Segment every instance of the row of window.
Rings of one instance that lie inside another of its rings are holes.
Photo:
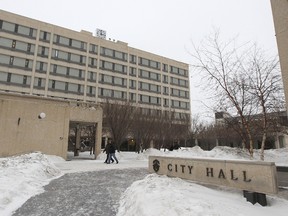
[[[161,75],[157,73],[152,72],[140,69],[139,70],[139,77],[152,80],[159,81],[160,83],[161,79]]]
[[[141,108],[141,114],[146,115],[153,115],[160,116],[162,112],[161,110],[145,108]],[[173,118],[178,119],[185,119],[189,118],[188,114],[184,113],[175,112],[172,114],[174,114]],[[169,111],[163,111],[164,116],[168,118],[171,117],[171,112]]]
[[[29,37],[36,38],[37,30],[33,28],[1,20],[0,21],[0,29],[14,34],[18,34]],[[87,49],[87,43],[82,41],[55,34],[53,37],[53,43],[59,45],[84,51],[88,50]],[[103,47],[102,46],[99,53],[103,56],[109,57],[127,62],[128,54],[123,52]],[[138,63],[139,65],[159,70],[161,69],[161,63],[150,59],[142,58],[144,57],[138,57]],[[176,74],[184,76],[188,76],[187,70],[172,66],[170,66],[170,72]],[[51,33],[41,30],[39,39],[42,41],[50,42],[51,37]],[[98,46],[94,44],[89,44],[89,52],[96,54],[98,53]],[[136,55],[129,55],[130,63],[136,64],[137,59]],[[168,71],[168,64],[162,64],[162,71]],[[43,52],[48,53],[48,49],[47,51],[40,51]],[[23,47],[19,49],[23,51]],[[28,52],[34,52],[32,50]],[[16,41],[13,42],[16,43]]]
[[[143,82],[139,82],[139,90],[150,91],[158,93],[161,93],[161,86],[153,84]]]
[[[60,91],[67,93],[78,94],[83,94],[84,86],[79,84],[65,82],[54,80],[49,80],[49,84],[48,85],[50,90],[55,91],[53,90]],[[45,79],[36,77],[34,80],[34,87],[40,89],[44,89],[45,87]],[[90,86],[88,84],[87,89],[87,93],[85,93],[89,96],[95,96],[96,92],[96,87]]]
[[[79,69],[72,68],[54,64],[51,64],[50,71],[52,73],[59,75],[78,78],[83,79],[85,78],[85,74],[83,70]],[[32,70],[33,61],[29,59],[25,59],[17,57],[9,56],[0,54],[0,64],[8,65],[27,69]],[[123,65],[118,64],[105,61],[100,61],[100,62],[105,70],[110,70],[122,73],[124,73],[127,71],[127,67]],[[105,75],[107,76],[102,75],[101,80],[102,82],[107,83],[119,85],[126,86],[126,79],[122,78],[116,79],[115,77],[115,81],[112,81],[112,76]],[[139,77],[160,81],[160,74],[143,70],[139,70]],[[157,85],[147,84],[140,82],[140,89],[152,91],[156,92],[160,92],[160,86]],[[188,81],[176,78],[171,77],[170,83],[180,86],[188,87]],[[43,62],[36,62],[36,71],[43,72],[47,72],[47,63]],[[173,96],[188,97],[187,92],[174,89],[171,93]],[[91,81],[96,81],[96,73],[89,72],[88,79]],[[131,85],[132,88],[136,88],[135,83],[132,82]],[[164,82],[165,80],[165,76],[167,80],[169,78],[164,75]]]
[[[31,82],[31,77],[29,76],[24,75],[12,74],[13,73],[0,72],[0,82],[5,83],[19,85],[26,86],[30,86]]]
[[[0,37],[0,46],[12,48],[17,50],[22,51],[33,53],[35,48],[35,45],[28,43]],[[66,61],[69,61],[77,63],[85,63],[85,56],[70,53],[53,49],[52,53],[52,57]],[[101,67],[108,70],[115,71],[123,73],[126,73],[127,67],[123,65],[112,63],[113,62],[101,61]],[[139,76],[145,78],[160,81],[160,74],[139,69]],[[48,57],[49,52],[49,48],[44,46],[39,46],[37,54],[43,56]],[[89,67],[97,67],[97,59],[89,57]],[[136,68],[130,66],[129,74],[136,77]],[[185,70],[170,66],[173,68],[173,72],[178,71],[186,72]],[[168,83],[168,76],[163,74],[163,82]],[[176,80],[172,83],[177,84],[182,81]],[[113,50],[109,50],[114,54]],[[186,86],[184,83],[182,86]],[[124,53],[120,54],[123,55]]]
[[[35,49],[35,45],[33,44],[15,40],[2,37],[0,37],[0,46],[6,48],[23,52],[30,54],[34,54]]]
[[[66,67],[60,65],[52,64],[50,68],[50,70],[51,74],[63,76],[68,77],[84,79],[85,75],[83,70],[74,68]],[[100,74],[100,82],[103,83],[125,87],[127,86],[127,79],[108,75],[102,74]],[[161,92],[161,86],[153,84],[143,82],[139,82],[139,90],[144,90],[159,93]],[[189,92],[172,88],[171,89],[171,95],[180,97],[189,98]],[[37,62],[36,67],[37,70],[46,70],[47,68],[47,64],[42,62]],[[88,80],[91,81],[96,81],[96,73],[90,71],[89,73],[88,71]],[[129,87],[132,88],[136,88],[136,80],[130,80],[129,83]],[[163,93],[168,95],[169,93],[169,88],[167,87],[163,87]],[[20,66],[24,64],[25,63],[18,60],[17,58],[13,60]],[[23,59],[19,59],[22,60],[23,62]]]
[[[84,94],[84,85],[73,83],[54,80],[49,80],[48,85],[49,90],[75,94]],[[13,74],[4,72],[0,72],[0,82],[7,84],[21,85],[29,87],[31,83],[31,77],[23,75]],[[127,99],[127,93],[124,91],[119,91],[110,89],[100,88],[98,94],[101,97],[106,97],[120,99]],[[161,105],[161,98],[152,96],[139,94],[138,99],[140,103],[144,103],[156,105]],[[171,100],[171,107],[175,108],[188,109],[190,108],[188,102],[184,102],[176,100]],[[45,89],[45,79],[37,77],[35,77],[34,82],[34,87],[40,89]],[[87,86],[87,96],[95,96],[96,91],[96,87],[92,86]],[[132,101],[136,101],[136,93],[130,93],[128,98]],[[164,106],[169,107],[169,99],[164,99]]]
[[[117,85],[119,86],[126,87],[127,85],[127,79],[113,76],[102,74],[100,74],[100,80],[98,80],[102,83],[113,85]]]
[[[0,64],[13,66],[14,67],[30,70],[32,69],[33,64],[33,60],[27,59],[11,56],[4,55],[0,54]]]
[[[107,70],[120,73],[125,74],[127,74],[127,66],[111,62],[100,60],[100,66],[99,64],[100,69]]]
[[[98,96],[108,98],[113,98],[117,99],[126,100],[127,98],[127,93],[123,91],[113,90],[111,89],[99,88]]]
[[[25,26],[1,20],[0,21],[0,29],[4,31],[10,32],[16,34],[17,34],[28,37],[36,38],[37,30],[30,27]]]
[[[173,77],[170,77],[170,84],[173,84],[179,86],[188,87],[189,85],[189,84],[188,80],[185,80]]]
[[[50,71],[52,74],[56,74],[61,76],[76,77],[74,78],[84,79],[85,77],[85,71],[84,71],[80,69],[72,68],[59,65],[53,64],[51,64]]]
[[[52,58],[57,59],[58,59],[79,64],[85,64],[86,60],[86,56],[76,54],[55,49],[52,49]]]
[[[101,47],[100,51],[100,55],[108,57],[113,58],[124,61],[127,61],[127,53],[122,52],[110,49],[103,47]]]
[[[53,38],[53,42],[54,44],[58,44],[63,46],[79,49],[85,51],[87,50],[87,43],[82,41],[77,40],[69,38],[55,34]]]
[[[138,63],[139,65],[148,67],[153,68],[159,70],[161,69],[161,63],[156,61],[150,60],[145,58],[139,57],[138,61],[139,61]]]

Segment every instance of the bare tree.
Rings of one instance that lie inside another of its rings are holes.
[[[103,105],[103,111],[104,115],[103,122],[104,127],[108,127],[110,129],[113,141],[114,141],[117,149],[120,150],[120,146],[127,136],[132,125],[135,111],[135,107],[132,106],[129,102],[115,101],[111,101],[107,99],[105,103]]]
[[[136,148],[138,152],[142,149],[147,149],[150,147],[150,143],[153,139],[155,135],[154,132],[155,123],[157,122],[155,116],[150,113],[145,113],[144,110],[146,110],[139,107],[138,107],[136,111],[133,119],[133,123],[132,132],[136,141]]]
[[[252,140],[249,118],[247,118],[253,111],[252,101],[248,94],[246,94],[246,80],[243,76],[243,64],[245,61],[245,52],[241,55],[237,54],[240,48],[235,48],[234,44],[235,40],[232,40],[227,43],[222,43],[220,40],[218,31],[213,37],[208,38],[207,43],[198,48],[194,47],[195,51],[192,57],[196,60],[196,64],[193,65],[207,82],[207,88],[212,88],[214,97],[217,99],[218,106],[223,108],[240,116],[242,128],[244,129],[239,131],[242,135],[241,137],[245,138],[244,131],[248,138],[248,149],[251,157],[253,157],[253,138]],[[244,138],[243,145],[247,142]]]
[[[249,93],[255,97],[255,101],[259,106],[261,110],[262,118],[262,126],[261,128],[263,132],[262,135],[261,148],[260,159],[264,161],[264,151],[265,143],[269,126],[268,114],[275,110],[274,104],[275,98],[281,96],[282,82],[279,66],[279,61],[277,57],[270,59],[266,58],[264,51],[259,49],[256,46],[251,55],[251,60],[246,70],[246,76],[249,80]]]
[[[195,140],[195,145],[198,145],[198,139],[200,138],[200,134],[202,134],[205,129],[207,124],[202,121],[201,120],[199,115],[196,115],[192,117],[191,122],[191,132],[190,134],[191,138]]]

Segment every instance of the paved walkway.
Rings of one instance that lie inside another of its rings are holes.
[[[135,181],[142,179],[148,174],[147,168],[138,168],[132,169],[127,169],[103,170],[98,171],[77,173],[68,173],[59,178],[54,180],[48,185],[44,187],[45,191],[44,193],[37,195],[31,198],[20,208],[12,216],[89,216],[112,216],[116,215],[121,194]]]

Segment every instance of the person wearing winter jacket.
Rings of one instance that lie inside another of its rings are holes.
[[[107,154],[106,159],[104,163],[108,163],[109,160],[109,164],[111,159],[112,163],[114,162],[113,158],[109,158],[111,145],[111,141],[109,141],[105,147],[105,150],[104,148],[103,153],[106,152],[106,156]]]
[[[111,159],[112,161],[113,159],[116,160],[117,165],[118,163],[118,159],[116,158],[115,151],[115,145],[112,143],[111,142],[109,153],[109,158],[107,164],[109,164]]]

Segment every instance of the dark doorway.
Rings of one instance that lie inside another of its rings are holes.
[[[95,159],[95,154],[96,132],[96,124],[94,123],[80,122],[70,122],[69,126],[68,145],[67,154],[67,158],[68,160],[79,159]]]

